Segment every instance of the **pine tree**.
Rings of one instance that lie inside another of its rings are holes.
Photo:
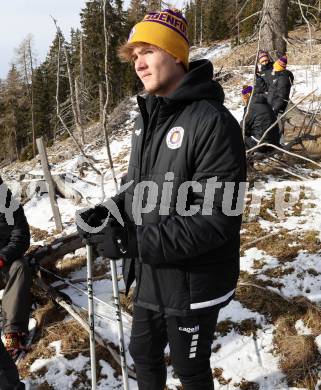
[[[142,20],[147,11],[146,9],[146,5],[145,1],[139,0],[131,0],[128,10],[128,20],[132,25]]]
[[[33,81],[34,93],[35,120],[36,137],[44,136],[48,141],[53,139],[54,135],[53,126],[50,125],[50,118],[53,113],[52,100],[50,96],[49,92],[51,88],[48,84],[48,70],[45,64],[41,64],[38,68],[35,69]]]
[[[17,70],[15,65],[12,65],[4,84],[3,98],[2,102],[3,106],[3,115],[1,118],[0,125],[5,140],[3,149],[4,157],[12,161],[20,157],[22,148],[27,144],[30,139],[30,117],[29,104],[25,86],[22,81],[22,77]]]
[[[45,83],[47,89],[48,99],[48,111],[46,114],[49,119],[44,133],[48,135],[49,138],[53,137],[55,138],[57,134],[64,132],[64,130],[58,120],[56,113],[56,99],[57,77],[57,69],[59,46],[59,36],[56,34],[42,67],[43,82]],[[60,103],[63,116],[68,125],[72,124],[72,118],[70,113],[69,88],[68,78],[67,77],[66,61],[61,49],[60,51],[60,67],[59,72],[60,76],[59,81],[59,94],[58,99]]]
[[[95,118],[98,118],[99,108],[99,89],[105,90],[104,63],[105,51],[105,47],[103,25],[103,2],[100,0],[95,0],[86,3],[86,8],[82,10],[81,17],[81,24],[83,29],[84,41],[84,52],[85,74],[89,91],[90,91],[92,106],[92,112],[95,113]],[[110,100],[109,105],[110,109],[116,105],[123,97],[133,93],[133,89],[135,85],[134,77],[127,64],[122,64],[119,59],[117,53],[118,47],[127,40],[132,24],[128,23],[127,14],[123,11],[122,0],[117,0],[112,4],[108,1],[106,5],[108,36],[109,36],[108,55],[108,74],[110,82]]]

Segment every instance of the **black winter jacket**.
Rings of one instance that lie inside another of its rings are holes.
[[[232,202],[235,207],[236,195],[222,205],[223,189],[216,190],[213,205],[209,200],[204,205],[204,193],[206,182],[212,180],[212,186],[207,186],[207,192],[215,187],[215,178],[224,185],[229,182],[242,182],[246,181],[245,164],[245,151],[240,128],[237,122],[227,109],[223,106],[224,94],[220,85],[213,80],[213,66],[207,59],[190,63],[190,70],[173,93],[166,98],[149,96],[145,99],[138,97],[141,114],[137,119],[133,133],[131,155],[128,168],[127,181],[133,180],[134,184],[126,190],[124,198],[124,209],[129,219],[134,220],[141,203],[150,212],[142,214],[142,220],[138,222],[137,230],[138,244],[140,256],[135,262],[135,275],[136,281],[135,304],[168,314],[182,316],[212,309],[214,306],[227,304],[234,295],[239,272],[239,255],[241,214],[230,216],[223,214]],[[125,260],[124,277],[128,289],[133,279],[133,261]],[[193,180],[195,188],[189,190],[181,206],[179,196],[183,183],[188,186]],[[145,190],[138,190],[137,183],[147,181],[155,183],[147,198]],[[173,185],[172,194],[165,202],[167,184]],[[184,216],[185,201],[187,210],[191,209],[195,211],[193,216]],[[133,203],[134,195],[141,195],[140,202]]]
[[[25,252],[29,247],[30,243],[30,234],[29,227],[22,206],[17,204],[16,210],[12,214],[9,212],[13,218],[11,222],[10,216],[6,215],[4,208],[8,209],[13,209],[12,202],[16,202],[12,197],[11,191],[7,189],[0,176],[0,203],[0,256],[5,261],[6,265],[10,265],[14,261],[22,257]],[[3,197],[2,195],[6,193]]]
[[[254,95],[251,102],[248,114],[246,116],[247,106],[244,110],[244,114],[243,119],[246,114],[245,123],[245,135],[248,137],[252,136],[259,140],[263,135],[268,128],[275,122],[277,118],[275,114],[264,95]],[[280,136],[280,132],[277,123],[267,134],[264,140],[264,142],[270,143],[275,145],[279,145]]]
[[[293,73],[286,69],[285,70],[273,73],[272,74],[272,82],[269,87],[268,94],[268,102],[271,106],[276,114],[283,113],[285,112],[289,99],[290,91],[293,84],[294,78]]]
[[[272,84],[272,80],[273,76],[272,75],[273,68],[273,64],[274,63],[270,62],[268,64],[264,65],[261,66],[261,70],[257,73],[256,81],[255,85],[254,92],[259,93],[267,93],[271,84]]]

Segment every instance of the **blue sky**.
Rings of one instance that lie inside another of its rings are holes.
[[[15,55],[15,50],[26,37],[30,33],[33,37],[34,50],[38,64],[43,61],[56,32],[55,27],[50,16],[51,15],[57,20],[67,39],[69,39],[69,33],[71,28],[80,27],[80,19],[79,14],[81,10],[85,6],[86,0],[0,0],[0,78],[6,78],[10,65],[14,59]],[[176,7],[183,2],[182,0],[171,0]],[[128,5],[131,0],[125,0],[123,4]]]
[[[69,36],[71,27],[80,27],[79,11],[85,6],[85,0],[1,0],[0,11],[0,78],[5,78],[10,67],[10,64],[14,58],[14,49],[17,48],[24,38],[30,33],[33,35],[34,47],[38,63],[42,62],[55,35],[55,27],[50,16],[51,15],[57,19],[60,26],[65,34]]]

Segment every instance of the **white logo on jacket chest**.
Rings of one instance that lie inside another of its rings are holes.
[[[176,149],[180,147],[182,143],[184,134],[184,129],[181,127],[175,127],[171,129],[170,129],[166,137],[166,141],[167,145],[170,149]]]
[[[135,131],[134,131],[136,136],[139,136],[141,133],[142,129],[141,128],[139,129],[135,129]]]

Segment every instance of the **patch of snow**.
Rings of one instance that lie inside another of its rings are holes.
[[[222,44],[218,44],[210,47],[192,48],[189,60],[192,61],[203,59],[207,59],[211,61],[213,61],[218,58],[227,54],[231,51],[231,46],[229,42],[228,43]]]
[[[297,320],[295,324],[295,328],[297,332],[298,335],[311,335],[312,333],[311,329],[306,326],[305,325],[303,321],[303,320],[299,319],[301,320]]]
[[[317,346],[319,352],[321,355],[321,334],[315,338],[315,342]],[[317,386],[316,388],[318,388]]]

